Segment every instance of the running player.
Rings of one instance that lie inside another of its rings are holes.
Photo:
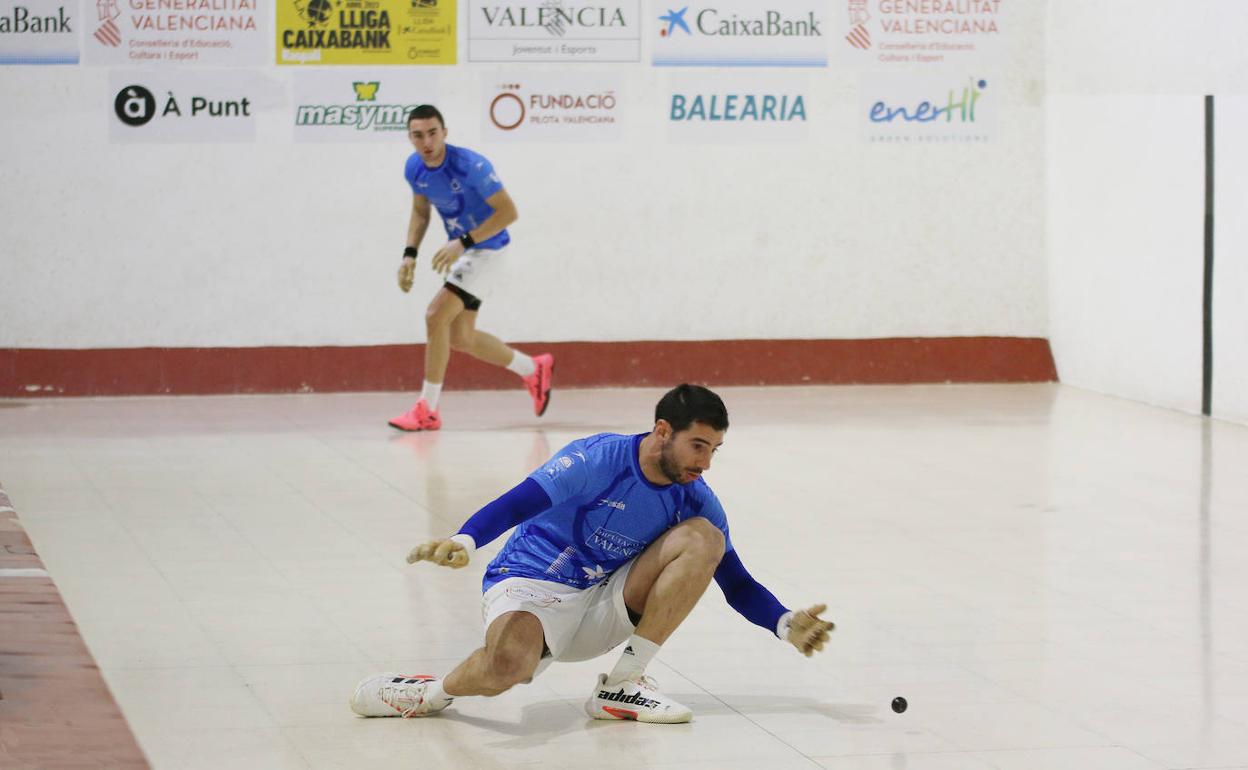
[[[535,415],[544,415],[549,403],[554,363],[551,354],[529,356],[504,344],[499,338],[475,328],[482,300],[489,294],[510,236],[505,228],[517,220],[517,208],[488,160],[476,152],[446,143],[447,130],[441,113],[432,105],[420,105],[408,115],[409,138],[416,151],[407,160],[404,173],[414,195],[405,251],[398,273],[399,288],[406,293],[412,288],[418,249],[430,221],[430,204],[437,208],[449,238],[432,257],[431,267],[446,279],[426,311],[427,336],[424,379],[421,396],[409,411],[388,421],[394,428],[410,431],[440,429],[439,400],[452,349],[513,371],[522,378],[533,400]]]
[[[514,526],[515,531],[485,571],[483,602],[486,643],[444,677],[384,673],[360,681],[349,703],[362,716],[425,716],[442,711],[456,696],[496,695],[529,680],[553,661],[591,660],[628,641],[616,665],[596,681],[584,708],[594,719],[628,719],[659,723],[688,722],[693,712],[662,692],[644,670],[663,644],[687,616],[714,577],[734,610],[809,656],[823,648],[834,625],[820,618],[824,604],[794,613],[748,574],[731,540],[724,509],[702,477],[728,429],[727,411],[719,397],[705,387],[683,384],[670,391],[658,402],[652,432],[635,435],[599,434],[572,442],[517,486],[475,513],[454,536],[417,545],[407,559],[457,568],[467,566],[475,550]]]

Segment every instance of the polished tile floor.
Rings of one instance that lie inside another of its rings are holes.
[[[597,431],[645,431],[661,390],[560,391],[545,419],[532,418],[524,391],[448,393],[439,434],[396,434],[384,419],[409,407],[409,394],[370,394],[0,401],[0,478],[141,745],[155,768],[587,767],[612,768],[1058,769],[1248,768],[1248,429],[1056,385],[724,388],[734,427],[707,478],[727,507],[735,543],[747,567],[791,607],[825,601],[839,626],[830,649],[810,661],[734,614],[714,586],[650,669],[664,689],[696,710],[693,724],[676,726],[591,722],[580,710],[595,676],[614,660],[556,665],[534,682],[494,699],[461,699],[443,716],[426,720],[356,719],[345,704],[356,680],[376,671],[443,672],[480,642],[479,579],[485,557],[460,572],[403,563],[409,547],[431,535],[444,535],[570,440]],[[910,699],[906,714],[889,710],[896,694]]]

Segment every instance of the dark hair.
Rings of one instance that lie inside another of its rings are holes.
[[[412,120],[436,118],[444,129],[445,127],[445,121],[441,113],[435,106],[427,104],[421,104],[412,109],[408,115],[407,122],[409,126]]]
[[[686,430],[695,422],[703,423],[718,431],[726,431],[729,425],[726,407],[718,395],[705,387],[685,383],[673,388],[662,397],[656,406],[655,413],[655,421],[664,420],[670,424],[675,432]]]

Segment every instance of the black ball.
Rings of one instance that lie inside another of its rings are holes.
[[[899,714],[905,712],[908,706],[907,700],[903,697],[899,696],[893,699],[891,706],[893,711]]]

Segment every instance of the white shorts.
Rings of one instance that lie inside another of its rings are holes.
[[[502,270],[502,259],[507,249],[505,247],[498,249],[481,249],[473,248],[466,251],[453,264],[446,278],[446,282],[459,288],[479,299],[484,300],[491,294]]]
[[[483,619],[487,630],[494,620],[504,613],[515,611],[529,612],[540,620],[552,661],[580,661],[589,660],[608,652],[634,633],[635,628],[630,619],[624,599],[624,586],[633,562],[630,561],[598,584],[588,589],[579,589],[556,582],[519,577],[504,579],[485,592],[482,598]]]

